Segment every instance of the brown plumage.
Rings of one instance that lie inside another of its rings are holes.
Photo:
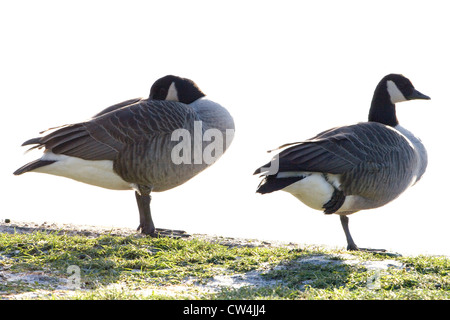
[[[155,235],[156,233],[150,213],[150,192],[164,191],[173,188],[186,182],[211,164],[204,161],[195,164],[193,150],[191,154],[191,159],[182,163],[174,163],[172,151],[180,142],[171,136],[178,130],[183,130],[190,135],[190,147],[195,145],[194,133],[196,124],[201,123],[201,138],[207,129],[216,129],[225,137],[228,130],[234,130],[234,122],[227,110],[218,104],[207,99],[193,81],[173,76],[167,76],[156,81],[151,90],[149,99],[131,99],[112,106],[105,109],[87,121],[55,128],[44,136],[27,140],[23,145],[36,145],[32,148],[45,148],[42,158],[25,165],[13,173],[17,175],[30,171],[48,173],[67,177],[83,182],[111,189],[135,189],[141,221],[139,228],[143,233]],[[208,144],[200,140],[201,152]],[[223,152],[231,141],[223,145]]]
[[[429,97],[418,92],[407,78],[396,74],[390,74],[383,78],[376,87],[369,113],[369,121],[348,126],[344,126],[330,129],[302,142],[286,144],[279,148],[283,150],[270,162],[256,170],[254,174],[263,174],[263,179],[257,189],[258,193],[264,194],[282,190],[290,193],[309,206],[328,214],[336,213],[340,215],[343,228],[347,239],[348,249],[353,250],[358,249],[349,232],[347,216],[360,210],[376,208],[384,205],[397,198],[410,186],[416,183],[423,175],[427,166],[427,153],[421,141],[410,132],[399,125],[396,115],[395,103],[415,99],[429,99]]]

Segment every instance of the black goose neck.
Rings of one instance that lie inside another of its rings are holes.
[[[368,122],[377,122],[394,127],[399,124],[396,114],[395,104],[392,103],[386,87],[386,82],[379,84],[376,89],[374,94],[369,113]]]

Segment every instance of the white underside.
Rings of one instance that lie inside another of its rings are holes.
[[[42,156],[41,160],[56,160],[56,162],[52,164],[35,169],[33,172],[45,173],[65,177],[88,184],[114,190],[128,190],[133,189],[131,184],[125,181],[113,171],[113,161],[109,160],[98,160],[94,161],[90,160],[84,160],[79,158],[56,154],[51,152],[47,152]]]
[[[329,174],[326,180],[322,173],[302,172],[286,172],[281,175],[281,177],[296,176],[304,176],[306,177],[286,187],[282,190],[290,193],[306,205],[316,210],[324,210],[323,206],[331,199],[335,188],[339,188],[340,183],[339,182],[340,175],[335,175]],[[343,204],[336,214],[348,214],[358,210],[354,207],[356,196],[347,196]]]

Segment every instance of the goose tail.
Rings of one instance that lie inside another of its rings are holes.
[[[290,185],[302,179],[304,177],[296,176],[298,177],[294,177],[278,178],[277,176],[271,175],[270,176],[266,176],[261,182],[258,187],[256,191],[257,193],[264,194],[271,193],[275,191],[281,190]]]
[[[37,160],[30,162],[16,170],[13,174],[16,175],[20,175],[27,172],[32,171],[38,168],[49,165],[57,161],[52,160],[45,160],[37,159]]]

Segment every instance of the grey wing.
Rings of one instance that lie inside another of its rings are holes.
[[[272,170],[268,173],[266,168],[272,169],[271,163],[257,169],[255,173],[263,173],[266,177],[265,181],[271,181],[281,172],[320,172],[326,174],[334,174],[339,175],[340,190],[346,195],[358,195],[373,207],[381,206],[399,196],[414,180],[414,176],[419,162],[417,153],[405,136],[396,130],[378,123],[368,122],[350,126],[335,128],[322,133],[309,140],[295,144],[284,150],[277,156],[279,165],[278,171]]]
[[[341,174],[349,172],[353,170],[357,167],[365,167],[360,170],[379,171],[386,165],[386,155],[393,152],[400,152],[397,149],[398,142],[402,140],[402,137],[394,131],[388,129],[383,125],[376,123],[361,123],[356,125],[335,128],[325,131],[310,139],[296,144],[284,150],[278,155],[279,165],[279,172],[300,171],[320,172],[336,174]]]
[[[339,174],[341,187],[345,194],[354,194],[373,199],[382,199],[383,203],[394,199],[410,185],[417,162],[417,156],[406,138],[400,133],[381,124],[369,122],[350,126],[337,128],[326,132],[306,142],[290,148],[280,153],[280,172],[293,171],[306,171]]]
[[[161,134],[166,134],[184,126],[188,120],[194,117],[194,113],[189,106],[177,102],[149,100],[142,100],[127,107],[120,107],[105,113],[101,112],[99,116],[85,122],[64,126],[45,136],[28,140],[22,145],[39,144],[35,147],[44,147],[54,153],[77,157],[87,160],[115,160],[118,153],[128,145],[144,141]]]

